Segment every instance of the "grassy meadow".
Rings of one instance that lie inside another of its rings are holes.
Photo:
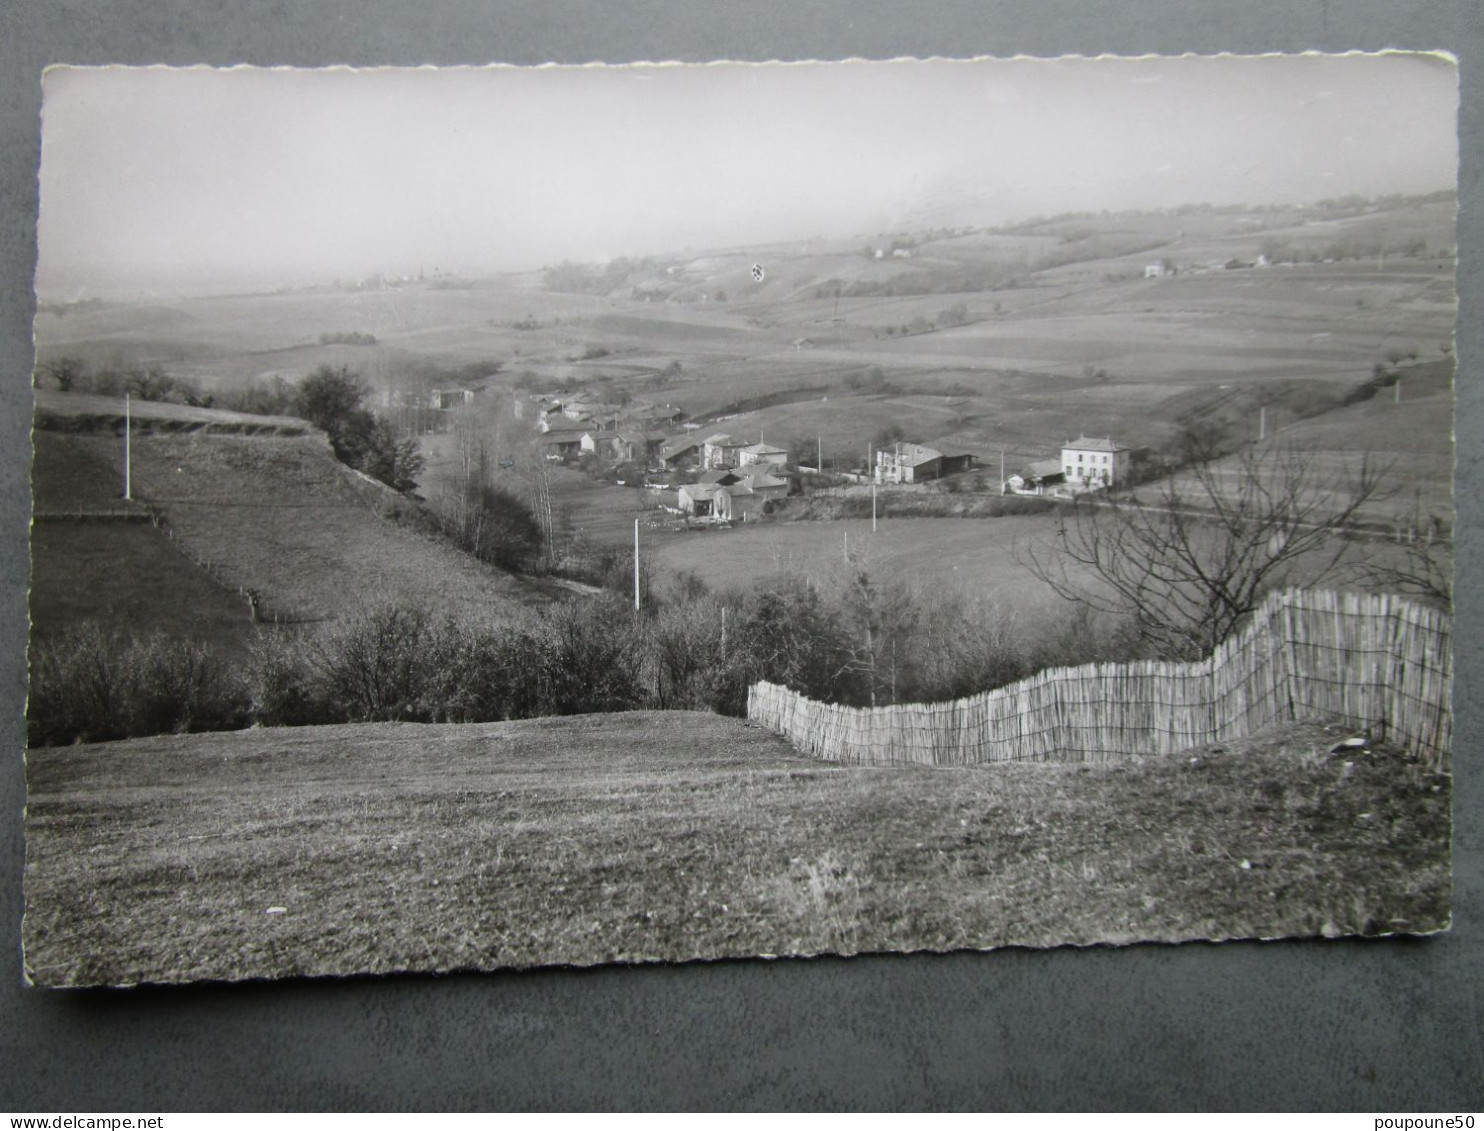
[[[730,529],[659,536],[652,542],[651,560],[666,573],[694,573],[713,588],[722,589],[782,574],[800,575],[825,584],[848,569],[847,561],[881,579],[896,578],[929,592],[942,586],[970,592],[1004,609],[1008,618],[1031,622],[1065,611],[1065,603],[1016,561],[1016,546],[1050,546],[1055,530],[1055,514],[982,519],[890,517],[888,501],[873,533],[871,519],[744,524]]]
[[[157,433],[135,437],[134,446],[134,490],[168,525],[182,551],[233,591],[239,586],[258,590],[265,613],[294,623],[327,620],[348,609],[385,599],[425,605],[439,612],[485,616],[504,607],[542,602],[544,591],[397,524],[377,510],[392,505],[396,495],[337,464],[321,434],[298,437],[226,435],[199,433]],[[120,446],[114,436],[70,436],[68,453],[85,452],[92,468],[104,468]],[[71,559],[45,551],[34,567],[60,584],[75,585]],[[117,534],[113,526],[91,525],[83,537],[106,542]],[[49,481],[51,460],[38,455],[37,482]],[[143,566],[133,584],[153,584],[148,566]]]
[[[1339,733],[1314,723],[1228,745],[1109,765],[1017,764],[962,768],[842,767],[800,758],[783,741],[736,720],[682,711],[465,726],[388,725],[253,731],[32,750],[28,758],[26,970],[39,985],[76,986],[826,953],[1435,931],[1448,925],[1449,780],[1384,749],[1328,756]]]

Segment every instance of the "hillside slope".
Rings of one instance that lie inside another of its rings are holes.
[[[324,621],[371,602],[391,601],[428,607],[438,614],[485,616],[548,599],[545,591],[387,518],[392,508],[413,504],[336,462],[325,436],[303,424],[279,432],[268,417],[266,431],[212,431],[206,423],[232,423],[208,410],[189,410],[195,415],[185,431],[167,425],[134,435],[132,446],[133,510],[143,508],[160,517],[174,542],[166,547],[162,530],[127,522],[86,522],[80,529],[49,522],[33,544],[33,570],[42,599],[53,609],[63,598],[73,606],[52,616],[44,607],[38,620],[58,623],[94,612],[100,619],[115,619],[112,610],[125,603],[135,610],[130,622],[139,630],[177,619],[185,590],[166,580],[179,567],[205,570],[213,584],[247,609],[239,591],[255,590],[265,619],[296,623]],[[122,442],[102,416],[72,413],[69,432],[37,431],[33,472],[37,514],[121,512],[131,509],[121,498]],[[97,564],[112,561],[112,575],[99,590]],[[182,554],[190,566],[169,559]]]

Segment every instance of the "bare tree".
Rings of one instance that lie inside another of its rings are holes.
[[[1123,497],[1087,495],[1072,505],[1059,522],[1054,551],[1019,548],[1019,561],[1063,597],[1102,612],[1130,617],[1146,647],[1161,657],[1198,658],[1227,636],[1271,591],[1293,585],[1315,585],[1338,577],[1346,567],[1352,542],[1345,537],[1362,507],[1383,497],[1381,474],[1368,460],[1347,472],[1325,473],[1308,454],[1272,446],[1253,445],[1226,461],[1198,462],[1143,490]]]
[[[1426,510],[1419,495],[1414,498],[1412,512],[1396,518],[1392,538],[1394,545],[1367,556],[1361,575],[1374,587],[1417,598],[1445,608],[1451,608],[1453,592],[1453,553],[1451,524],[1443,518]]]

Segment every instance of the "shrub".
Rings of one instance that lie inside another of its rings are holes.
[[[353,721],[427,721],[430,716],[426,686],[429,675],[427,661],[431,628],[426,611],[383,604],[336,621],[328,630],[309,640],[305,653],[311,676],[312,694],[320,695],[334,715]]]
[[[38,643],[33,649],[28,714],[28,741],[33,746],[100,741],[162,733],[231,729],[245,724],[249,705],[245,689],[201,643],[174,638],[158,632],[138,637],[108,630],[91,621],[74,630]]]
[[[311,725],[348,721],[348,716],[336,710],[325,698],[307,660],[305,637],[262,634],[249,655],[250,717],[255,724],[270,726],[288,726]]]

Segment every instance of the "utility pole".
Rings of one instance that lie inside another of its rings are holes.
[[[131,464],[131,412],[130,395],[125,393],[125,429],[124,458],[124,499],[132,501]]]
[[[818,473],[823,473],[822,448],[822,436],[817,436],[817,458],[816,460]]]
[[[637,613],[640,608],[640,568],[639,545],[639,521],[637,517],[634,522],[634,608]]]
[[[1260,407],[1259,441],[1265,440],[1266,426],[1265,428],[1266,414],[1266,410],[1265,405]]]
[[[1395,382],[1394,390],[1394,403],[1399,404],[1402,402],[1402,378],[1398,375]]]
[[[872,502],[872,533],[876,532],[877,528],[877,487],[873,481],[871,494]]]
[[[1003,496],[1006,492],[1005,459],[1005,451],[1002,445],[1000,453],[1000,473],[1001,493]]]

